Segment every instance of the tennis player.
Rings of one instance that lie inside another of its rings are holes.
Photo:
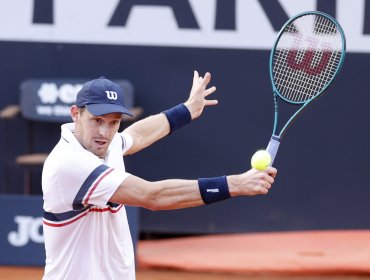
[[[242,174],[192,180],[173,179],[151,182],[136,176],[125,171],[123,156],[135,153],[141,150],[199,117],[206,106],[217,105],[217,100],[205,99],[217,89],[213,87],[207,88],[212,76],[208,73],[201,78],[195,70],[192,87],[188,100],[184,103],[156,115],[150,116],[133,124],[120,133],[118,131],[123,114],[132,116],[130,112],[124,105],[124,93],[118,85],[103,77],[85,83],[77,95],[76,104],[71,107],[72,122],[61,126],[61,138],[46,160],[43,170],[42,183],[44,202],[44,218],[43,227],[45,240],[46,262],[44,280],[54,279],[75,280],[135,279],[135,265],[134,252],[124,205],[130,205],[142,207],[152,210],[173,209],[192,207],[218,202],[235,196],[248,195],[267,194],[273,182],[277,171],[272,166],[263,171],[252,169]]]

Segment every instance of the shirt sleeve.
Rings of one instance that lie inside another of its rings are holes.
[[[76,197],[77,204],[84,205],[94,205],[104,207],[122,182],[127,178],[130,174],[121,170],[109,167],[103,164],[93,170],[89,175],[86,181],[86,186],[80,186],[79,193]]]
[[[133,139],[131,135],[125,132],[121,132],[120,135],[122,139],[122,145],[123,155],[125,155],[128,150],[132,147],[133,143]]]
[[[62,195],[65,205],[72,206],[73,211],[81,209],[87,205],[92,205],[101,207],[105,207],[111,197],[119,186],[130,174],[120,169],[107,166],[98,158],[87,151],[83,151],[72,157],[68,157],[59,165],[58,172],[58,176],[53,177],[56,179],[61,177],[65,179],[53,182],[58,186],[58,192]]]

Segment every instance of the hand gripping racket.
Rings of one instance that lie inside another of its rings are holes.
[[[271,51],[269,64],[270,76],[274,97],[274,123],[272,136],[266,150],[271,154],[271,165],[272,165],[278,150],[280,142],[287,129],[293,121],[303,110],[309,104],[323,93],[329,86],[337,75],[343,63],[345,55],[345,36],[341,27],[335,19],[328,15],[321,12],[313,11],[299,14],[291,19],[283,26]],[[290,118],[282,128],[279,133],[277,130],[279,113],[278,108],[278,99],[294,105],[300,105],[300,107]]]

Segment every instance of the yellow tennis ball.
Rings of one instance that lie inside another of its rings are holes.
[[[256,169],[259,170],[265,170],[271,163],[271,157],[269,153],[265,150],[259,150],[252,156],[251,161],[251,166]]]

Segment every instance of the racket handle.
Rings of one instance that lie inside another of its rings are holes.
[[[271,162],[270,166],[272,166],[278,150],[280,143],[280,137],[273,135],[270,140],[266,149],[266,151],[270,154],[271,158]]]

